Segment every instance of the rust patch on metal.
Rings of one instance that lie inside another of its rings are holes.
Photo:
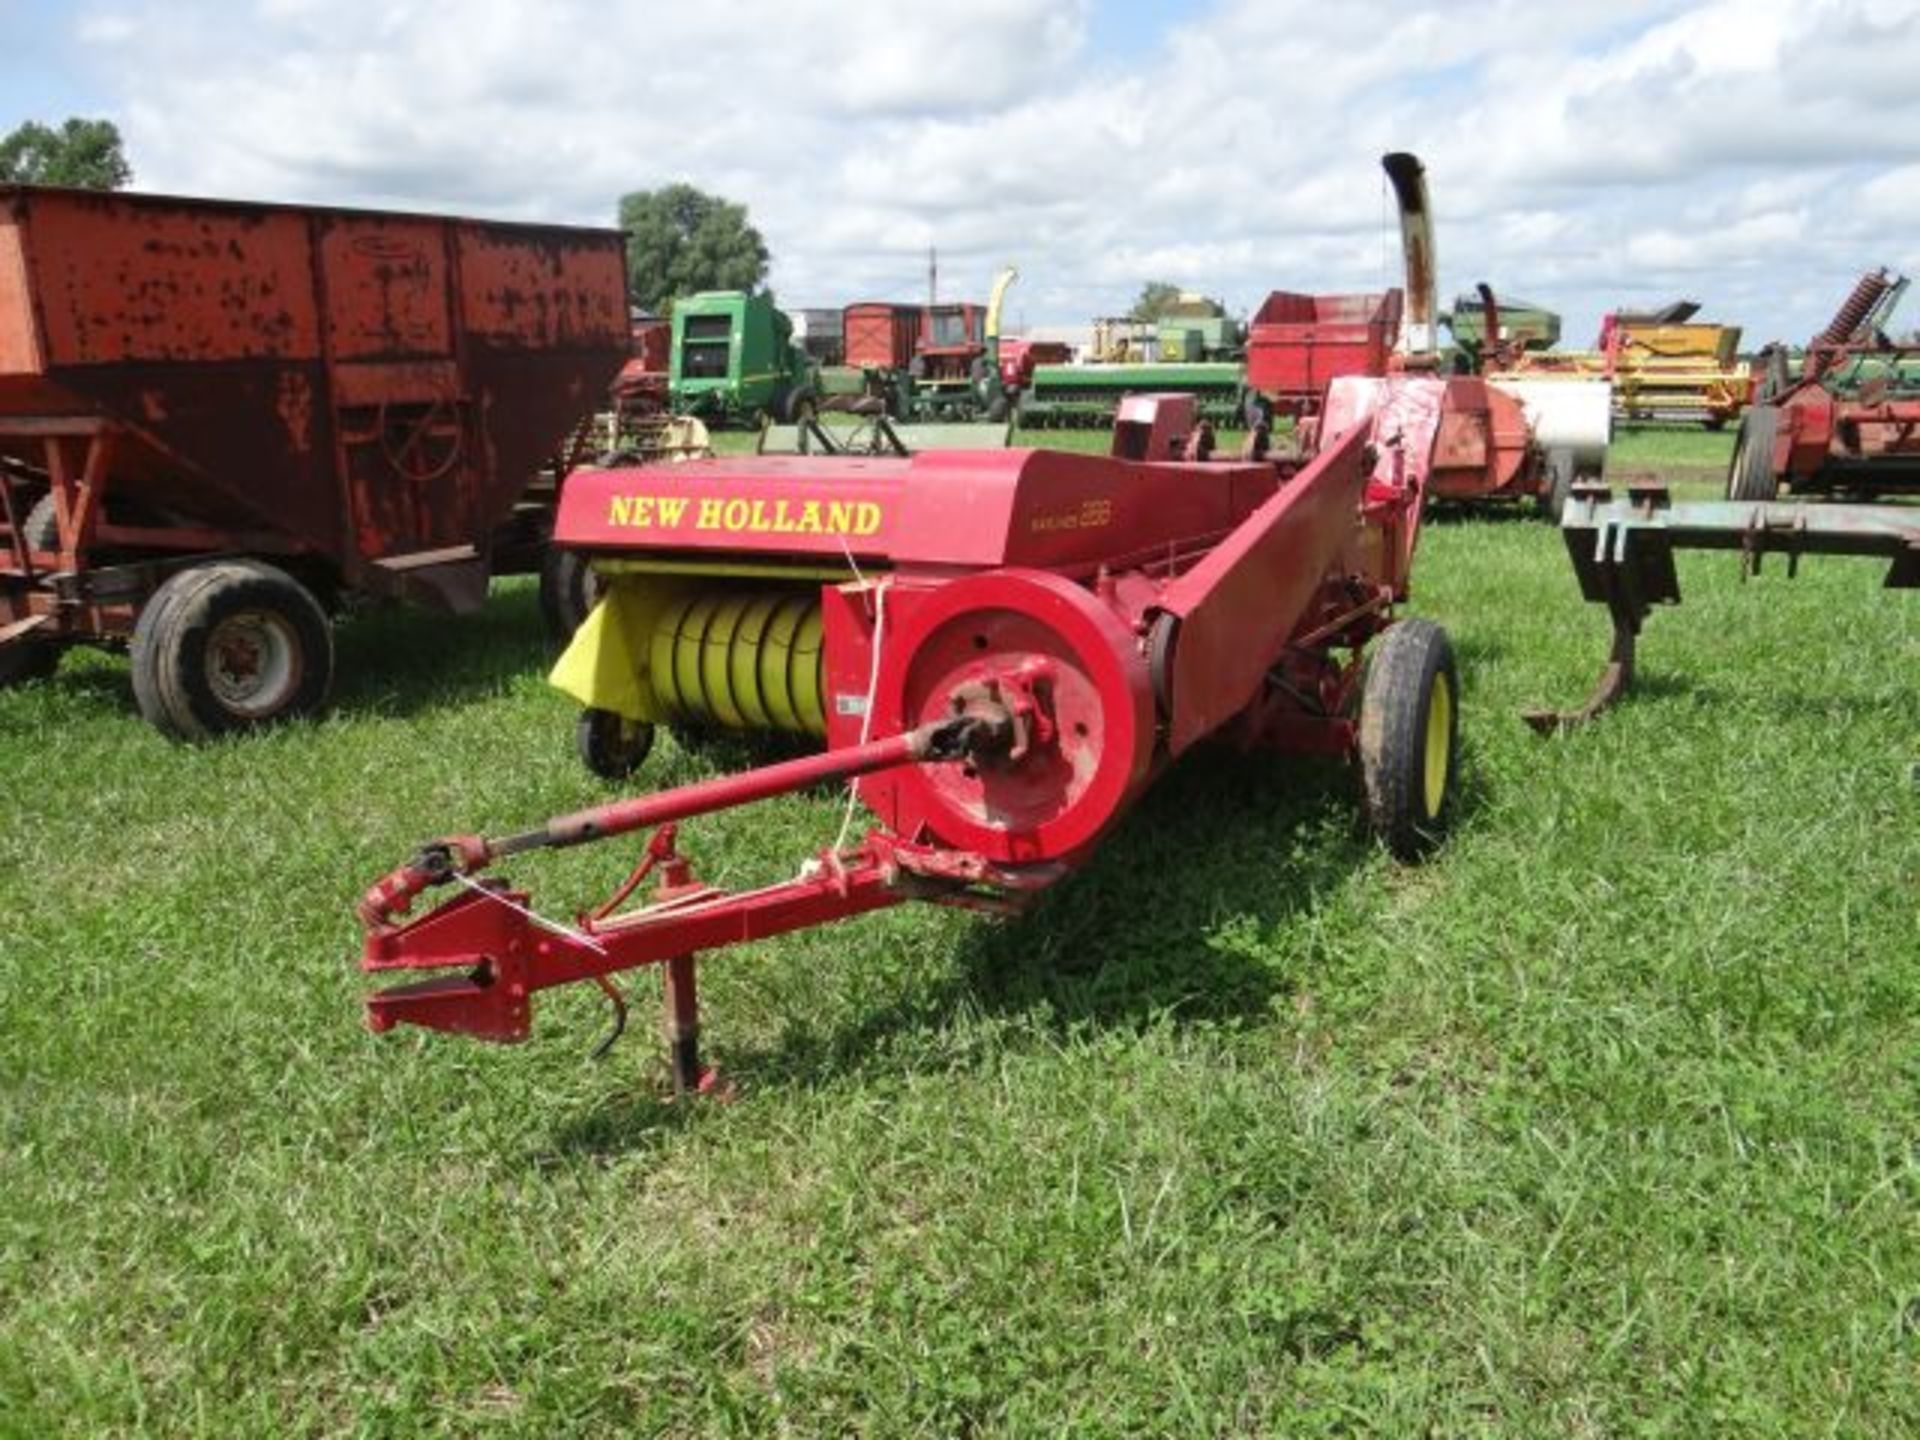
[[[312,449],[313,396],[310,383],[305,375],[297,371],[288,371],[279,376],[276,410],[286,429],[288,447],[293,453],[304,454]]]

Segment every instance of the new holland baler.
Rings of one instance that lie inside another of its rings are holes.
[[[1126,401],[1109,457],[1031,450],[920,453],[912,457],[716,458],[673,469],[582,471],[568,483],[559,524],[563,541],[592,555],[608,588],[557,675],[586,699],[594,743],[634,759],[657,720],[817,734],[826,748],[798,759],[561,816],[517,835],[437,839],[376,883],[359,903],[367,972],[438,971],[370,996],[367,1017],[377,1031],[403,1023],[509,1041],[528,1035],[534,993],[563,983],[594,982],[626,1013],[613,973],[661,964],[675,1089],[702,1088],[694,966],[700,952],[841,919],[908,900],[1004,911],[1067,874],[1091,853],[1154,778],[1198,743],[1355,758],[1372,826],[1396,854],[1414,856],[1439,833],[1451,808],[1457,753],[1457,677],[1445,632],[1426,620],[1399,620],[1448,387],[1437,378],[1406,376],[1336,381],[1324,413],[1323,446],[1310,462],[1180,460],[1195,422],[1190,396]],[[848,780],[876,821],[860,839],[827,847],[786,880],[736,893],[698,883],[678,848],[677,826],[696,816],[834,780]],[[639,856],[609,900],[567,925],[544,918],[492,866],[513,855],[646,832]],[[407,913],[425,890],[453,883],[461,891],[417,919]],[[621,908],[650,878],[649,903]]]
[[[1452,810],[1458,747],[1458,678],[1446,633],[1430,621],[1400,618],[1426,498],[1446,480],[1506,453],[1480,383],[1436,374],[1429,325],[1390,375],[1334,379],[1306,455],[1211,461],[1195,398],[1171,394],[1123,399],[1108,456],[1025,449],[883,456],[721,457],[672,469],[581,471],[569,481],[556,533],[595,565],[603,596],[553,676],[584,704],[579,735],[587,762],[604,775],[626,774],[644,758],[658,724],[793,734],[825,747],[798,759],[582,810],[510,836],[454,835],[430,842],[363,894],[364,971],[435,972],[370,995],[367,1020],[379,1032],[404,1023],[509,1042],[527,1037],[536,992],[577,981],[598,985],[625,1024],[617,971],[661,965],[675,1091],[704,1088],[695,987],[697,955],[913,900],[1004,913],[1073,872],[1156,778],[1197,744],[1351,759],[1372,829],[1396,856],[1413,859],[1441,834]],[[788,879],[738,892],[699,883],[678,847],[678,826],[695,817],[840,779],[852,784],[843,832]],[[545,916],[493,867],[510,856],[646,833],[637,856],[607,900],[567,925]],[[1431,271],[1424,182],[1413,156],[1387,158],[1419,221],[1407,229],[1410,271]],[[409,912],[426,891],[455,884],[460,891],[416,919]],[[857,799],[874,821],[849,841]]]

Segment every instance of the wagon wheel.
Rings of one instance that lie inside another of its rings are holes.
[[[464,446],[464,431],[459,401],[436,400],[414,417],[394,419],[386,402],[382,402],[377,429],[383,455],[393,472],[420,485],[445,476],[460,460]]]

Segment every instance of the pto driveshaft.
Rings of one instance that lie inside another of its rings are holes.
[[[848,779],[909,763],[959,759],[1006,749],[1013,732],[1011,717],[975,711],[923,725],[901,734],[583,810],[556,817],[540,828],[494,839],[475,835],[447,837],[427,844],[413,858],[376,882],[360,900],[356,913],[369,930],[389,929],[422,891],[484,868],[495,859],[540,849],[579,845],[743,805],[831,781]]]

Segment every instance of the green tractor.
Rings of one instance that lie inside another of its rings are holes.
[[[674,413],[697,416],[711,426],[755,425],[768,416],[795,424],[812,413],[819,399],[817,367],[793,339],[792,323],[765,292],[717,291],[697,293],[673,303],[669,390]]]

